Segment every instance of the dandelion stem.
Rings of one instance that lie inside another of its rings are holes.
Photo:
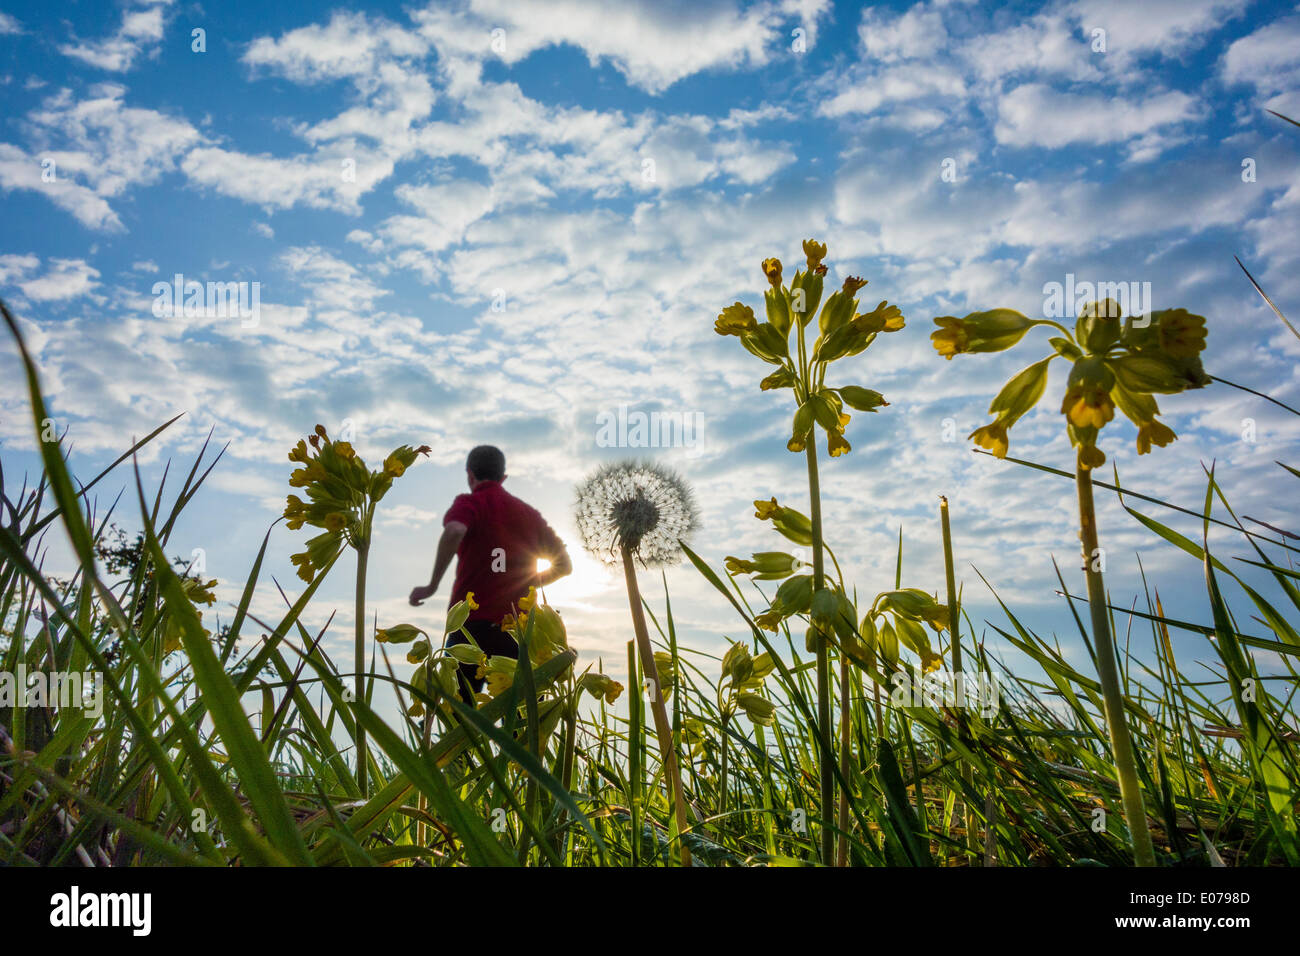
[[[638,867],[642,843],[640,819],[641,798],[640,794],[643,777],[641,762],[642,743],[641,692],[640,675],[633,641],[628,641],[627,646],[629,677],[629,724],[628,743],[629,759],[628,796],[631,831],[631,861],[633,867]]]
[[[665,776],[669,784],[675,813],[682,865],[690,867],[690,854],[684,842],[680,842],[688,827],[685,803],[673,740],[672,729],[664,702],[662,688],[658,687],[658,673],[646,623],[631,550],[626,546],[621,549],[628,594],[642,671],[657,683],[650,704],[660,749]]]
[[[1104,709],[1115,762],[1124,815],[1132,839],[1135,865],[1144,867],[1156,865],[1141,792],[1118,676],[1102,572],[1096,559],[1099,553],[1097,525],[1093,496],[1091,470],[1078,460],[1076,467],[1081,539],[1099,677],[1103,693]]]

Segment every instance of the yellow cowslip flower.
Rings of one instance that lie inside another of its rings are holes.
[[[350,459],[355,458],[356,454],[350,443],[346,441],[336,441],[332,446],[335,453],[345,459]]]
[[[954,355],[962,353],[966,351],[968,341],[966,331],[962,322],[954,317],[939,317],[934,320],[941,327],[930,335],[932,343],[937,352],[946,359],[951,360]]]
[[[288,454],[288,460],[304,463],[308,462],[310,458],[305,440],[300,439],[294,447]]]
[[[756,500],[753,502],[756,509],[755,517],[761,520],[767,520],[775,516],[780,508],[775,497],[771,497],[770,501]]]
[[[532,608],[536,601],[536,586],[530,586],[527,594],[523,597],[519,599],[518,606],[519,610],[526,612]]]
[[[1061,411],[1076,428],[1088,427],[1101,428],[1114,417],[1115,407],[1107,388],[1085,384],[1076,384],[1068,389],[1062,404]]]
[[[755,618],[755,624],[761,628],[774,633],[777,631],[779,623],[784,619],[785,615],[780,609],[770,609]]]
[[[1205,348],[1207,334],[1205,318],[1182,309],[1175,309],[1161,315],[1158,324],[1159,345],[1166,354],[1176,358],[1194,358]]]
[[[752,308],[736,301],[733,305],[724,308],[719,314],[715,322],[715,331],[721,335],[739,335],[757,332],[758,325]]]
[[[324,521],[324,525],[327,531],[334,532],[342,531],[347,526],[347,516],[340,512],[333,512],[326,515]]]
[[[806,448],[807,437],[808,431],[802,434],[793,436],[788,440],[787,445],[788,451],[795,453],[803,452]],[[763,515],[757,515],[759,518]]]
[[[511,630],[517,627],[517,620],[514,614],[508,613],[501,621],[499,626],[500,626],[502,630]]]
[[[841,411],[838,415],[838,423],[839,429],[841,433],[851,420],[851,416]]]
[[[977,429],[968,436],[977,446],[985,448],[999,458],[1005,458],[1009,445],[1007,428],[1001,419]]]
[[[404,474],[405,466],[399,458],[395,455],[390,455],[384,462],[384,472],[394,477],[400,477]]]
[[[779,289],[782,281],[782,265],[780,260],[776,258],[766,258],[762,260],[761,268],[766,278],[773,287]]]
[[[619,682],[611,680],[604,695],[605,702],[612,705],[622,693],[624,689],[624,685]]]
[[[1114,417],[1115,405],[1110,393],[1115,384],[1115,376],[1100,358],[1084,357],[1075,362],[1070,372],[1061,409],[1070,425],[1077,429],[1088,428],[1100,429]]]
[[[310,482],[307,468],[300,468],[295,470],[291,473],[288,484],[292,487],[306,487]]]
[[[474,598],[474,592],[467,592],[464,600],[471,611],[480,609]]]
[[[1152,445],[1162,447],[1166,446],[1176,439],[1176,435],[1173,430],[1161,422],[1153,420],[1143,423],[1139,428],[1136,441],[1137,449],[1139,454],[1146,454],[1150,452]]]
[[[304,502],[295,495],[289,495],[283,515],[288,521],[287,525],[290,530],[296,530],[302,527],[306,519],[306,507]]]
[[[490,671],[486,674],[486,683],[487,691],[494,698],[510,688],[513,682],[513,675],[494,670]]]
[[[816,270],[827,254],[827,245],[812,239],[803,240],[802,249],[805,254],[807,266],[809,270]]]
[[[291,562],[298,567],[297,575],[309,584],[314,576],[314,570],[309,555],[305,552],[297,554],[291,555]]]
[[[841,456],[851,450],[851,446],[841,431],[827,431],[827,446],[829,455],[833,458]]]
[[[868,280],[854,276],[848,276],[844,281],[842,289],[846,296],[854,296],[862,288],[868,284]]]

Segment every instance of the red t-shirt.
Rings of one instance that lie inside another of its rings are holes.
[[[499,482],[483,481],[470,493],[458,495],[444,517],[444,526],[451,521],[461,522],[468,529],[458,548],[458,560],[451,600],[453,605],[472,592],[479,607],[468,619],[498,622],[513,611],[520,598],[524,597],[537,572],[537,558],[553,560],[565,550],[562,541],[537,510],[506,491]]]

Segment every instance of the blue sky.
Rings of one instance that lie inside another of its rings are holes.
[[[974,454],[965,439],[1006,377],[1046,352],[1045,334],[1004,355],[940,360],[927,341],[932,317],[1003,306],[1042,315],[1045,283],[1078,279],[1151,282],[1156,309],[1181,305],[1209,317],[1208,371],[1300,405],[1299,344],[1266,309],[1232,261],[1239,254],[1285,312],[1300,314],[1300,137],[1265,109],[1300,117],[1300,15],[1293,4],[1200,0],[855,5],[814,0],[606,4],[594,2],[304,5],[137,3],[4,4],[0,22],[0,292],[20,319],[83,478],[169,416],[187,413],[142,460],[155,484],[167,459],[188,463],[210,430],[229,450],[171,542],[177,554],[201,547],[222,599],[232,602],[287,489],[287,449],[317,423],[354,430],[358,451],[374,460],[404,441],[435,449],[387,498],[376,537],[371,599],[381,626],[405,620],[437,628],[448,587],[422,612],[405,608],[405,593],[427,577],[442,513],[462,484],[465,451],[486,440],[506,449],[512,489],[544,511],[576,553],[572,487],[599,462],[640,450],[599,447],[597,417],[619,408],[700,416],[704,432],[696,447],[652,451],[694,483],[704,516],[697,544],[710,561],[780,545],[753,517],[752,499],[771,497],[806,508],[803,459],[785,452],[790,396],[757,391],[764,365],[712,331],[717,311],[736,300],[759,304],[765,255],[797,263],[802,238],[826,240],[832,277],[867,276],[863,300],[899,303],[909,325],[836,370],[841,380],[880,389],[893,404],[849,425],[854,451],[823,468],[829,534],[849,578],[865,596],[892,586],[896,535],[905,528],[905,585],[941,589],[937,496],[948,495],[969,611],[1001,622],[974,565],[1025,618],[1082,654],[1055,588],[1053,555],[1081,591],[1071,485]],[[1300,460],[1297,419],[1219,385],[1161,402],[1180,441],[1139,459],[1128,423],[1107,426],[1102,445],[1128,484],[1195,508],[1210,460],[1239,512],[1289,528],[1296,487],[1272,462]],[[1141,564],[1176,618],[1206,620],[1197,563],[1155,540],[1103,494],[1101,530],[1114,602],[1132,602]],[[551,594],[584,656],[620,659],[629,633],[620,582],[587,558]],[[152,286],[178,273],[202,281],[260,283],[259,320],[154,315]],[[686,641],[710,650],[743,632],[692,570],[668,575]],[[0,448],[7,478],[34,468],[32,425],[11,347],[0,350]],[[1072,461],[1058,409],[1064,379],[1058,369],[1039,408],[1012,430],[1012,454],[1061,467]],[[349,572],[344,568],[311,613],[317,628],[337,605],[332,650],[349,647]],[[287,561],[305,534],[276,528],[268,568],[291,593],[299,586]],[[1182,636],[1179,652],[1206,658],[1197,637]],[[280,599],[266,586],[257,607],[271,617]]]

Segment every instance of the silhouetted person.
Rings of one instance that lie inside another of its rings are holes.
[[[470,450],[466,470],[470,493],[458,495],[445,515],[430,583],[411,590],[410,604],[417,607],[434,594],[454,554],[458,559],[451,599],[453,605],[472,593],[479,608],[471,611],[465,627],[485,654],[518,657],[516,641],[499,627],[503,618],[512,613],[531,587],[541,588],[572,572],[572,564],[563,542],[536,509],[504,490],[505,455],[495,446],[482,445]],[[470,704],[483,684],[473,665],[460,665],[461,697]],[[459,631],[447,636],[447,646],[469,642]],[[537,570],[538,558],[550,561],[550,567],[542,573]]]

